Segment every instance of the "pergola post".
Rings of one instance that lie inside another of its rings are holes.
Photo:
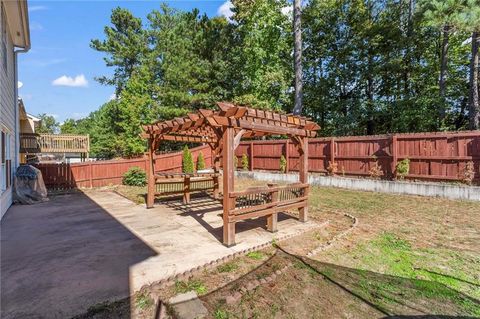
[[[233,127],[224,127],[222,136],[223,146],[222,150],[223,170],[223,244],[229,247],[235,245],[235,222],[231,222],[229,219],[229,211],[234,208],[235,204],[234,199],[230,197],[230,193],[234,190],[234,141],[235,131]]]
[[[308,184],[308,137],[304,137],[300,139],[299,147],[298,148],[300,152],[299,163],[299,180],[301,183]],[[305,223],[308,219],[308,203],[303,207],[299,208],[299,220]],[[305,190],[304,196],[308,198],[308,193],[309,189],[308,186]]]
[[[216,143],[214,148],[212,148],[212,153],[213,169],[215,174],[218,174],[220,170],[220,144]],[[214,186],[213,191],[213,196],[215,199],[219,199],[219,177],[220,176],[216,175],[213,178],[213,182]]]
[[[155,142],[153,138],[151,136],[148,140],[148,154],[147,152],[148,157],[147,174],[148,178],[147,183],[148,183],[147,190],[147,208],[151,208],[154,206],[155,190],[155,178],[154,159],[155,151],[154,146]]]

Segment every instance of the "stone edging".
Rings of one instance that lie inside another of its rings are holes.
[[[348,229],[339,234],[335,236],[330,240],[323,244],[317,247],[306,254],[307,257],[311,257],[321,252],[326,250],[331,247],[334,243],[347,235],[354,230],[354,228],[358,226],[359,221],[356,217],[348,213],[344,213],[343,215],[351,219],[352,223]]]
[[[288,270],[294,263],[290,262],[281,269],[275,271],[270,275],[266,277],[259,280],[257,279],[250,281],[244,286],[238,289],[234,294],[228,295],[225,299],[227,304],[233,304],[238,302],[244,294],[255,289],[256,288],[261,285],[269,283],[273,281],[280,275]]]

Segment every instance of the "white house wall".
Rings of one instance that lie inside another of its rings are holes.
[[[0,48],[0,129],[8,132],[10,137],[10,151],[13,169],[17,168],[17,163],[18,153],[15,149],[15,138],[16,134],[15,129],[15,114],[17,106],[17,102],[15,100],[15,71],[14,50],[13,43],[9,35],[10,32],[7,32],[7,51],[7,70],[4,69],[3,64],[3,53]],[[12,186],[0,195],[0,213],[2,218],[12,201]],[[4,37],[5,33],[1,29],[1,37]],[[0,29],[3,24],[1,20]]]

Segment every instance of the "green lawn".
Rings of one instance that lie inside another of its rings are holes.
[[[332,317],[347,317],[351,316],[378,317],[389,315],[414,315],[423,314],[480,316],[480,203],[413,196],[405,196],[319,187],[312,187],[309,208],[311,218],[320,221],[330,220],[329,226],[278,244],[286,253],[279,251],[269,261],[259,260],[254,267],[239,267],[241,260],[235,260],[213,270],[201,274],[190,283],[177,283],[176,289],[166,292],[165,298],[177,291],[196,290],[201,296],[214,318],[271,317],[292,318],[306,309],[305,315],[330,313]],[[243,297],[240,304],[233,307],[225,305],[222,301],[226,294],[236,289],[250,276],[257,278],[268,274],[277,258],[280,264],[285,258],[294,261],[296,268],[281,281],[270,287],[260,287]],[[304,259],[305,252],[329,240],[349,227],[352,221],[344,217],[345,212],[357,217],[360,223],[349,235],[310,259]],[[144,203],[145,188],[122,187],[116,190],[137,203]],[[266,183],[250,180],[238,180],[236,186],[240,189]],[[257,253],[250,253],[250,260],[254,261]],[[296,300],[282,304],[278,300]]]

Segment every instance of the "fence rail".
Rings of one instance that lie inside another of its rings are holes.
[[[398,161],[406,158],[410,159],[410,172],[407,178],[413,179],[447,181],[462,181],[466,165],[470,161],[474,163],[475,177],[476,183],[480,182],[480,131],[468,131],[449,133],[425,133],[342,137],[309,139],[309,172],[326,173],[329,163],[336,163],[338,175],[355,176],[369,176],[371,168],[377,163],[381,166],[382,177],[391,179]],[[145,157],[140,158],[80,163],[74,164],[40,164],[36,166],[42,171],[47,188],[56,190],[69,189],[77,187],[95,187],[113,184],[121,184],[123,175],[130,167],[137,166],[143,169],[147,167]],[[249,160],[250,170],[280,170],[280,159],[282,155],[287,159],[286,171],[297,171],[299,166],[299,156],[293,144],[288,140],[242,141],[235,152],[241,166],[241,155],[246,154]],[[182,152],[157,155],[155,172],[166,171],[181,172]],[[197,159],[199,152],[203,153],[208,168],[212,163],[212,156],[209,145],[192,149],[193,157]]]

